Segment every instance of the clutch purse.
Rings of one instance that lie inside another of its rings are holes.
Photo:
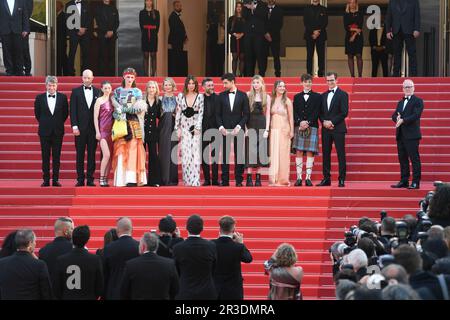
[[[192,118],[190,117],[194,116],[195,112],[193,108],[189,107],[186,108],[186,109],[182,111],[183,115],[188,118]]]
[[[124,137],[128,134],[127,125],[127,121],[121,120],[115,120],[112,129],[112,140],[115,141],[120,138]]]

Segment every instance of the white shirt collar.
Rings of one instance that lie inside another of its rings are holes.
[[[199,238],[202,236],[200,235],[193,235],[189,234],[188,237],[192,237]]]

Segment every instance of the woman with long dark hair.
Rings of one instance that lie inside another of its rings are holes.
[[[140,11],[139,18],[139,23],[141,31],[141,46],[143,53],[145,75],[154,77],[156,74],[157,59],[158,43],[158,34],[160,26],[160,15],[159,11],[154,8],[154,0],[144,0],[144,9]],[[150,69],[149,68],[149,59],[151,60]]]
[[[239,75],[242,76],[244,75],[244,62],[245,58],[244,49],[244,35],[245,21],[242,15],[243,7],[243,2],[237,2],[235,8],[235,14],[228,19],[228,35],[229,33],[231,38],[230,45],[230,50],[232,54],[232,70],[234,75],[237,76],[238,63],[239,65]]]

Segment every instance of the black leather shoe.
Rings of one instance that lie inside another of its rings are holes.
[[[331,186],[331,180],[329,179],[323,179],[320,183],[315,186],[317,186],[321,187],[322,186]]]
[[[75,186],[76,187],[80,187],[84,186],[84,182],[78,181]]]
[[[404,181],[400,181],[400,182],[394,185],[391,185],[391,188],[408,188],[409,184],[409,183]]]
[[[48,181],[44,181],[41,185],[41,187],[49,187],[50,186],[50,182]]]
[[[95,187],[97,185],[92,181],[88,181],[86,185],[91,187]]]
[[[302,186],[302,180],[301,179],[297,179],[294,185],[295,186]]]
[[[224,187],[226,186],[229,186],[229,183],[227,182],[223,182],[219,185]]]
[[[137,183],[127,183],[126,186],[129,187],[137,187]]]
[[[345,180],[343,179],[339,179],[338,187],[345,187]]]
[[[211,184],[212,183],[208,180],[204,182],[203,185],[204,186],[210,186]]]
[[[253,187],[253,185],[252,176],[249,174],[248,173],[246,183],[246,187]]]
[[[243,184],[241,183],[236,183],[236,187],[243,187]]]
[[[57,181],[53,181],[52,184],[52,186],[57,187],[61,187],[62,185]]]
[[[213,181],[212,184],[214,186],[220,186],[220,185],[219,181]]]
[[[262,186],[261,179],[261,174],[256,174],[255,186],[256,187]]]
[[[313,186],[313,185],[310,179],[306,179],[305,181],[305,185],[309,187]]]
[[[407,188],[410,189],[420,189],[420,183],[415,182],[411,182],[413,183]]]

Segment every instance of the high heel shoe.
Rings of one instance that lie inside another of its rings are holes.
[[[107,177],[100,177],[100,186],[103,187],[109,187],[108,181]]]

